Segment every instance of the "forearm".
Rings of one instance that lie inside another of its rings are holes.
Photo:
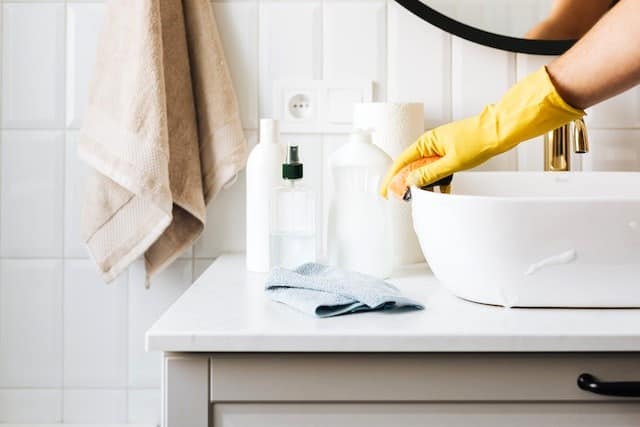
[[[640,83],[640,0],[623,0],[610,11],[581,39],[568,51],[548,65],[548,72],[557,90],[566,102],[577,108],[586,108],[620,93]]]
[[[524,38],[547,40],[578,39],[582,37],[602,16],[608,10],[611,0],[555,0],[547,18],[528,31]]]

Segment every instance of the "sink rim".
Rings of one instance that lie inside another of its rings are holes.
[[[425,198],[448,200],[465,200],[470,199],[509,203],[537,203],[542,202],[565,203],[589,203],[612,202],[640,201],[640,186],[636,195],[522,195],[462,194],[446,194],[428,191],[412,186],[411,190],[413,197],[418,199]],[[631,176],[640,181],[640,172],[632,171],[591,171],[555,172],[533,171],[465,171],[454,174],[452,186],[455,192],[456,176],[480,176],[487,177],[503,175],[505,179],[509,176],[528,177],[554,177],[558,178],[583,177],[614,177]]]

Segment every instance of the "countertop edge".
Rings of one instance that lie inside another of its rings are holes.
[[[343,342],[333,335],[327,339],[317,336],[311,337],[289,336],[244,336],[240,338],[231,336],[209,337],[204,338],[185,335],[165,335],[159,336],[147,335],[146,351],[177,352],[201,352],[214,353],[218,352],[231,353],[237,352],[328,353],[401,353],[405,352],[428,353],[495,353],[518,353],[531,352],[540,353],[573,352],[596,353],[640,352],[640,343],[636,337],[551,337],[547,336],[529,337],[437,337],[432,339],[404,337],[396,339],[384,336],[360,338],[346,335]]]

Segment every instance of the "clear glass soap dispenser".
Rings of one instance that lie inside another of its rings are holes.
[[[274,189],[271,207],[271,236],[270,241],[271,265],[289,268],[294,268],[306,262],[315,262],[317,245],[316,234],[315,195],[312,190],[302,185],[303,171],[303,165],[299,159],[298,146],[289,146],[286,161],[282,166],[283,185]]]

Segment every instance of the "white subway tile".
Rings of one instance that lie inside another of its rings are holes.
[[[236,182],[228,188],[222,190],[216,198],[211,201],[207,209],[207,221],[204,231],[194,246],[194,256],[200,258],[214,258],[224,252],[241,252],[245,250],[245,236],[246,182],[245,172],[241,172]],[[245,131],[249,145],[253,146],[257,138],[256,131]]]
[[[386,97],[386,6],[385,0],[371,0],[366,2],[355,0],[325,0],[324,5],[323,36],[324,66],[324,79],[364,79],[373,81],[373,101],[384,101]]]
[[[2,102],[2,123],[5,128],[57,128],[64,126],[64,25],[65,17],[64,4],[12,3],[4,3],[3,8]]]
[[[394,2],[389,2],[389,29],[388,39],[389,60],[388,64],[389,76],[388,100],[392,102],[423,102],[425,106],[425,122],[427,129],[443,124],[451,120],[451,35],[427,23],[409,12],[405,8]]]
[[[542,55],[520,54],[516,54],[517,80],[520,80],[532,73],[536,72],[538,70],[542,67],[552,62],[558,56],[552,55]]]
[[[640,88],[635,87],[619,95],[604,101],[592,107],[587,110],[588,115],[585,119],[586,123],[589,128],[636,128],[640,127]]]
[[[101,3],[67,3],[67,28],[66,71],[66,117],[67,127],[79,128],[87,105],[89,84],[91,79],[96,58],[96,50],[105,10],[105,5]]]
[[[260,79],[259,77],[260,117],[267,117],[273,116],[273,81],[285,78],[320,79],[322,75],[322,4],[320,0],[262,0],[260,4],[259,59]]]
[[[179,255],[178,259],[191,259],[193,256],[193,245],[189,247],[183,252]]]
[[[452,45],[452,107],[454,119],[461,119],[478,114],[485,105],[498,101],[516,80],[515,54],[479,45],[453,36]]]
[[[230,187],[222,190],[207,208],[207,217],[205,229],[194,246],[194,256],[200,258],[214,258],[225,252],[241,252],[245,250],[246,186],[246,177],[245,172],[241,172],[236,182]]]
[[[140,261],[135,262],[129,269],[129,317],[128,340],[129,366],[129,387],[159,387],[161,378],[162,356],[161,352],[145,352],[145,333],[167,308],[190,286],[192,279],[192,260],[176,260],[161,273],[153,279],[149,289],[145,289],[145,274],[144,263]]]
[[[200,258],[194,260],[194,270],[193,281],[195,282],[200,276],[215,260],[214,258]]]
[[[515,81],[516,73],[515,54],[486,47],[453,36],[452,43],[452,110],[454,119],[460,119],[479,114],[484,106],[498,101]],[[517,153],[515,149],[495,157],[474,170],[515,170],[517,166]]]
[[[4,387],[45,387],[49,388],[62,386],[62,260],[0,260],[0,384]]]
[[[258,127],[258,2],[249,1],[235,2],[214,2],[214,10],[227,61],[238,99],[243,124],[245,128],[254,129]]]
[[[517,148],[517,158],[518,170],[523,171],[544,171],[544,137],[542,136],[521,143]]]
[[[541,136],[522,143],[517,147],[518,166],[518,170],[525,171],[540,171],[544,170],[544,152],[543,137]],[[555,56],[521,54],[516,54],[517,76],[518,81],[523,79],[528,75],[536,71],[543,66],[548,64],[555,59]]]
[[[67,260],[65,262],[64,299],[64,383],[66,387],[125,387],[127,382],[127,275],[123,274],[112,283],[106,284],[100,279],[93,261],[87,260]]]
[[[15,423],[19,424],[30,423],[60,423],[62,420],[62,391],[54,389],[0,389],[0,423]]]
[[[597,129],[589,129],[590,148],[590,152],[583,157],[583,170],[588,171],[640,171],[640,130],[636,129],[601,130]]]
[[[123,423],[127,421],[127,390],[77,389],[68,389],[64,391],[64,400],[63,419],[66,424],[87,423],[95,424],[96,423]]]
[[[4,131],[2,135],[0,162],[0,216],[2,220],[0,224],[0,255],[7,257],[61,257],[63,242],[64,140],[64,133],[60,131]]]
[[[85,187],[90,173],[90,169],[84,162],[79,159],[77,152],[79,132],[75,131],[68,131],[66,135],[65,152],[65,207],[64,248],[66,257],[80,258],[84,258],[88,257],[88,251],[81,237],[81,215],[84,198]]]
[[[128,423],[147,424],[157,426],[159,426],[161,422],[161,393],[159,389],[137,389],[128,391]]]

